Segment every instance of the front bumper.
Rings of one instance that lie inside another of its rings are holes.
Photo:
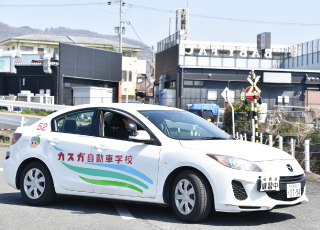
[[[290,182],[290,179],[284,182],[280,180],[280,192],[270,195],[271,192],[259,192],[259,176],[266,176],[266,172],[251,172],[231,169],[220,164],[209,167],[203,170],[203,172],[208,178],[213,190],[215,207],[216,211],[227,212],[240,212],[257,211],[270,210],[278,206],[284,206],[295,205],[301,203],[307,203],[308,201],[306,194],[305,179],[304,174],[300,182],[301,182],[301,187],[304,190],[301,197],[297,198],[286,199],[286,183],[300,183],[296,181]],[[294,173],[289,173],[280,171],[273,174],[285,178],[283,177],[297,176],[305,173],[302,169]],[[236,195],[233,188],[234,184],[234,180],[239,185],[241,185],[246,195],[242,196]]]

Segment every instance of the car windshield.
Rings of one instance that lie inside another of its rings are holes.
[[[209,140],[222,139],[229,140],[230,136],[212,124],[201,118],[191,113],[182,111],[154,110],[150,111],[138,111],[147,118],[161,131],[166,135],[171,138],[181,140]]]

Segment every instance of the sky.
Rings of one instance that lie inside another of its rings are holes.
[[[147,0],[122,0],[126,4],[123,8],[123,21],[129,21],[140,38],[148,46],[156,46],[157,42],[169,36],[169,19],[171,13],[171,33],[175,32],[175,13],[178,8],[189,8],[190,16],[189,36],[191,40],[206,41],[255,43],[257,34],[264,32],[271,32],[271,40],[272,44],[294,45],[320,38],[320,18],[319,14],[320,0],[270,0],[266,1],[246,0]],[[27,26],[39,29],[63,27],[88,30],[107,35],[115,35],[114,27],[119,25],[119,4],[114,2],[109,6],[105,0],[57,0],[53,1],[37,0],[0,0],[0,21],[14,27]],[[124,37],[139,40],[130,25],[126,25],[126,33]],[[100,3],[102,4],[79,6],[61,6],[65,4],[84,4],[87,3]],[[31,7],[32,5],[53,5],[57,6],[45,7]],[[29,5],[30,7],[25,7],[18,5]],[[209,17],[199,17],[194,15],[200,15]],[[9,4],[13,7],[5,7]]]

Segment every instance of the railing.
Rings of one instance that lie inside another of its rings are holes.
[[[294,139],[290,139],[290,142],[288,143],[290,147],[289,153],[300,162],[300,164],[304,163],[304,165],[305,171],[309,172],[310,170],[310,162],[314,163],[319,164],[318,162],[320,162],[319,157],[315,157],[312,159],[310,159],[311,154],[320,154],[320,152],[319,151],[315,152],[310,152],[310,140],[305,140],[303,145],[301,145],[305,148],[303,152],[296,151],[296,143]],[[276,147],[274,144],[273,139],[273,135],[268,135],[267,141],[264,143],[269,145],[270,147],[274,147],[279,149],[283,151],[284,144],[282,135],[279,137],[277,142],[279,143]],[[243,141],[247,141],[247,135],[245,134],[243,135],[236,132],[236,139]],[[304,154],[304,158],[296,158],[296,153]],[[263,144],[263,136],[260,132],[260,135],[259,144]],[[253,142],[254,139],[252,137],[251,141]]]
[[[177,44],[179,44],[180,40],[180,34],[181,33],[177,32],[168,37],[157,43],[157,52],[160,52],[169,48]]]

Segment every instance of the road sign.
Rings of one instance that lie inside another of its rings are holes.
[[[221,94],[222,97],[226,100],[227,100],[227,95],[230,96],[230,89],[229,91],[228,87],[226,87]]]
[[[249,101],[254,102],[254,97],[253,99],[254,93],[252,89],[251,88],[253,87],[250,87],[246,88],[245,92],[245,96]],[[257,100],[260,96],[260,93],[257,89],[256,91],[256,98]]]

